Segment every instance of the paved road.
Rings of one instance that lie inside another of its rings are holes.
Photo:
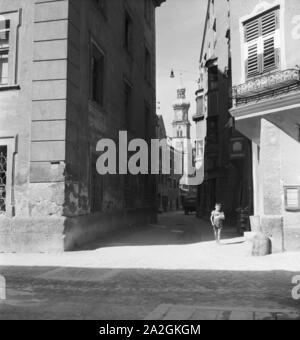
[[[119,268],[81,268],[56,266],[46,267],[20,267],[6,266],[0,268],[0,273],[6,277],[7,300],[0,302],[0,319],[110,319],[114,320],[125,319],[233,319],[240,316],[246,319],[264,319],[299,318],[300,302],[292,299],[291,292],[293,287],[291,280],[296,272],[280,271],[180,270],[133,269]],[[209,229],[204,226],[199,228],[199,223],[194,216],[185,217],[181,214],[161,216],[159,225],[147,228],[106,241],[105,246],[113,248],[123,246],[129,247],[172,244],[180,250],[185,244],[207,242],[212,237]],[[233,237],[233,231],[229,230],[225,237]]]

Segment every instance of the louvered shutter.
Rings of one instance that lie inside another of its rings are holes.
[[[247,64],[247,75],[248,77],[252,77],[258,75],[260,72],[260,65],[258,51],[258,45],[256,42],[255,44],[249,45],[248,48],[248,56],[246,64]]]
[[[248,78],[251,77],[258,75],[260,72],[259,62],[258,49],[258,41],[260,34],[260,29],[259,20],[257,19],[247,23],[244,30],[245,34],[245,42],[247,45],[247,54],[248,56],[246,62],[245,61],[246,74]]]
[[[276,69],[279,65],[279,54],[275,47],[275,37],[276,31],[279,27],[279,22],[278,9],[262,16],[261,20],[263,48],[263,72],[267,72]]]
[[[249,78],[254,77],[265,72],[269,72],[280,67],[280,49],[275,46],[278,45],[278,32],[280,25],[279,13],[279,8],[277,8],[244,24],[245,52],[247,56],[245,63],[246,76]]]
[[[270,37],[270,38],[264,40],[263,43],[263,52],[264,50],[263,57],[263,68],[264,72],[270,71],[276,68],[276,63],[275,46],[275,42],[274,37]]]

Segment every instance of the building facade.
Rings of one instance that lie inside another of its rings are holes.
[[[160,141],[165,140],[168,151],[170,154],[170,174],[163,174],[163,149],[161,146],[160,159],[160,172],[157,178],[158,190],[157,194],[158,200],[158,210],[161,214],[163,212],[174,211],[179,210],[181,206],[181,200],[180,196],[179,181],[182,176],[175,173],[175,157],[177,157],[177,152],[174,148],[172,144],[172,140],[167,136],[164,121],[162,116],[158,114],[157,119],[158,122],[157,127],[157,137]]]
[[[275,246],[278,250],[287,249],[300,249],[300,136],[300,78],[299,67],[300,59],[299,55],[300,41],[300,3],[296,0],[269,0],[263,1],[253,0],[245,1],[231,0],[230,5],[231,20],[230,25],[232,46],[233,94],[234,102],[231,112],[236,122],[236,128],[252,141],[253,158],[254,200],[255,214],[263,230],[275,240]]]
[[[229,112],[231,105],[231,56],[230,13],[229,0],[208,0],[207,5],[207,10],[200,59],[200,74],[199,87],[196,93],[197,111],[193,118],[196,125],[196,161],[202,164],[204,174],[203,182],[198,188],[197,208],[199,217],[208,217],[217,202],[223,203],[226,212],[228,224],[233,225],[237,223],[244,228],[249,227],[240,219],[246,214],[251,214],[253,209],[252,196],[251,143],[248,139],[235,129],[234,122]]]
[[[156,192],[155,180],[150,176],[132,176],[128,175],[100,176],[96,171],[97,154],[96,149],[97,142],[104,137],[118,141],[119,130],[128,131],[128,139],[139,138],[149,139],[155,136],[156,107],[155,88],[155,8],[164,1],[158,0],[132,0],[128,1],[86,0],[39,1],[33,0],[0,0],[0,251],[58,251],[69,250],[104,234],[125,226],[146,222],[155,218],[156,207],[154,203]]]

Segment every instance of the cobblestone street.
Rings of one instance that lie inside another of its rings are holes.
[[[1,255],[1,274],[5,276],[7,284],[7,300],[2,302],[0,308],[0,318],[43,319],[173,319],[234,319],[237,314],[246,319],[264,318],[268,319],[299,318],[300,302],[292,299],[292,277],[300,273],[299,254],[279,254],[264,258],[254,259],[249,256],[249,245],[241,238],[235,238],[234,229],[227,229],[222,245],[218,247],[212,240],[211,231],[206,222],[201,222],[193,216],[185,216],[181,213],[161,215],[158,225],[146,227],[108,240],[104,243],[90,245],[94,249],[60,255],[34,254],[30,255],[6,254]]]

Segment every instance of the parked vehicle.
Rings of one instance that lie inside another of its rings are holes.
[[[183,198],[183,209],[185,213],[185,215],[187,215],[191,212],[195,212],[196,210],[196,197],[192,196],[188,196]]]

